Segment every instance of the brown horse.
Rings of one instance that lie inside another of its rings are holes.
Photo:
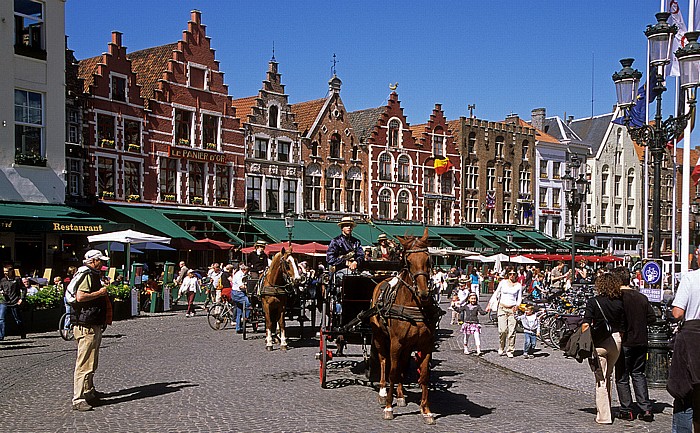
[[[280,336],[280,350],[287,350],[287,345],[285,331],[285,308],[288,296],[288,292],[292,291],[294,286],[300,279],[300,277],[295,259],[292,255],[292,249],[286,250],[283,247],[281,251],[274,255],[269,266],[264,273],[260,290],[260,297],[265,316],[266,326],[266,350],[271,351],[273,347],[273,337],[277,332],[277,326],[279,326]]]
[[[414,236],[398,237],[403,249],[403,267],[397,276],[379,283],[375,288],[372,299],[372,305],[377,307],[377,314],[370,318],[373,332],[373,345],[377,351],[380,368],[379,399],[384,406],[384,419],[393,419],[393,391],[396,383],[397,406],[407,406],[402,385],[403,375],[413,350],[417,352],[416,359],[419,369],[419,383],[422,390],[420,405],[421,413],[425,422],[432,425],[435,421],[428,404],[429,365],[434,347],[436,323],[439,319],[439,309],[430,293],[429,284],[431,263],[428,251],[428,228],[420,238]],[[389,390],[386,389],[387,363],[389,361]]]

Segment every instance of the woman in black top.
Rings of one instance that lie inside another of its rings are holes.
[[[602,424],[612,424],[611,403],[611,390],[613,369],[621,350],[621,335],[625,327],[625,319],[621,293],[621,282],[611,274],[604,274],[597,278],[595,284],[596,296],[588,300],[585,310],[584,321],[581,331],[586,332],[590,329],[598,360],[597,367],[594,372],[596,381],[596,422]]]

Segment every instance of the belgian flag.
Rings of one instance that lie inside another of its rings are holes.
[[[449,158],[445,157],[444,159],[435,158],[434,163],[434,168],[435,172],[437,175],[441,175],[448,171],[454,165],[450,162]]]

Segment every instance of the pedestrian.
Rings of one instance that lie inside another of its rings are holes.
[[[625,316],[620,287],[620,281],[610,273],[605,273],[596,279],[595,286],[596,295],[588,300],[585,309],[583,323],[581,327],[582,333],[590,330],[592,339],[596,352],[596,365],[593,366],[596,383],[595,389],[596,405],[596,422],[600,424],[612,424],[611,403],[611,389],[613,377],[612,375],[615,364],[620,353],[621,343],[621,334],[626,327]]]
[[[107,324],[107,314],[110,309],[107,287],[102,285],[101,276],[102,263],[110,259],[98,250],[90,250],[85,254],[83,262],[84,266],[77,271],[82,275],[76,283],[76,302],[73,308],[72,322],[74,336],[78,345],[77,356],[74,374],[74,388],[72,404],[73,410],[82,411],[89,411],[102,394],[96,391],[94,384],[94,377],[98,362],[103,326]]]
[[[630,271],[625,265],[613,269],[613,274],[621,283],[621,291],[626,325],[626,329],[622,336],[622,351],[615,366],[615,380],[620,407],[618,415],[620,419],[631,421],[635,419],[632,407],[632,396],[630,390],[630,378],[631,376],[636,401],[640,411],[638,419],[649,422],[653,421],[652,404],[649,398],[647,379],[645,374],[648,345],[648,331],[647,326],[656,322],[656,316],[647,297],[630,287]]]
[[[673,420],[673,433],[700,432],[700,364],[698,360],[700,356],[700,303],[700,270],[689,272],[682,278],[672,304],[672,314],[674,318],[684,320],[675,339],[673,356],[675,360],[671,364],[667,386],[668,392],[674,397]]]
[[[236,333],[243,333],[242,315],[247,319],[248,319],[250,312],[250,302],[245,292],[249,267],[245,265],[241,265],[236,273],[232,276],[231,292],[230,296],[232,302],[234,302],[236,306]]]
[[[210,285],[207,291],[207,302],[212,301],[212,295],[211,291],[214,290],[213,302],[219,303],[222,289],[221,281],[222,271],[219,263],[213,263],[208,271],[207,275],[210,280]]]
[[[499,345],[498,354],[501,356],[505,355],[509,358],[513,359],[516,339],[515,329],[516,325],[515,313],[522,301],[522,288],[521,284],[517,282],[517,274],[515,270],[511,268],[507,272],[508,278],[501,280],[488,305],[485,311],[490,312],[496,305],[497,311],[499,338]]]
[[[476,267],[472,267],[471,273],[470,276],[470,291],[476,295],[478,300],[479,291],[480,279]]]
[[[458,323],[460,313],[461,305],[460,307],[461,302],[458,295],[454,294],[451,300],[450,306],[451,314],[451,320],[450,324],[454,325]]]
[[[468,345],[470,335],[473,335],[476,349],[476,355],[481,355],[481,342],[480,338],[481,328],[478,317],[479,314],[484,315],[488,313],[478,304],[478,299],[475,293],[469,294],[468,303],[461,308],[460,317],[460,323],[463,323],[461,329],[463,336],[464,354],[469,354]]]
[[[564,290],[567,278],[567,274],[564,273],[564,261],[558,261],[556,266],[551,270],[550,275],[550,284],[549,288],[551,294],[560,294]]]
[[[525,309],[525,314],[517,316],[516,319],[521,322],[524,332],[524,339],[523,358],[525,359],[534,358],[533,354],[536,346],[537,337],[540,337],[540,323],[539,316],[535,314],[534,305],[528,305]]]
[[[21,339],[26,339],[26,332],[24,326],[21,309],[22,304],[26,301],[26,289],[21,279],[15,273],[13,266],[8,264],[3,267],[3,276],[0,280],[0,317],[0,340],[3,340],[5,336],[5,318],[8,311],[16,323]]]
[[[195,313],[194,299],[197,292],[201,292],[201,287],[199,279],[197,278],[192,269],[188,269],[185,276],[182,280],[178,294],[179,294],[178,299],[181,295],[185,295],[187,300],[187,304],[186,317],[193,317]]]

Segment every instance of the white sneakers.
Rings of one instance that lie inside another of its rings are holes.
[[[508,358],[512,358],[514,357],[513,353],[509,352],[508,351],[507,356]]]
[[[505,353],[503,349],[498,349],[498,354],[499,356],[503,356]]]
[[[464,346],[464,354],[468,354],[467,355],[470,353],[467,347],[468,346]]]

